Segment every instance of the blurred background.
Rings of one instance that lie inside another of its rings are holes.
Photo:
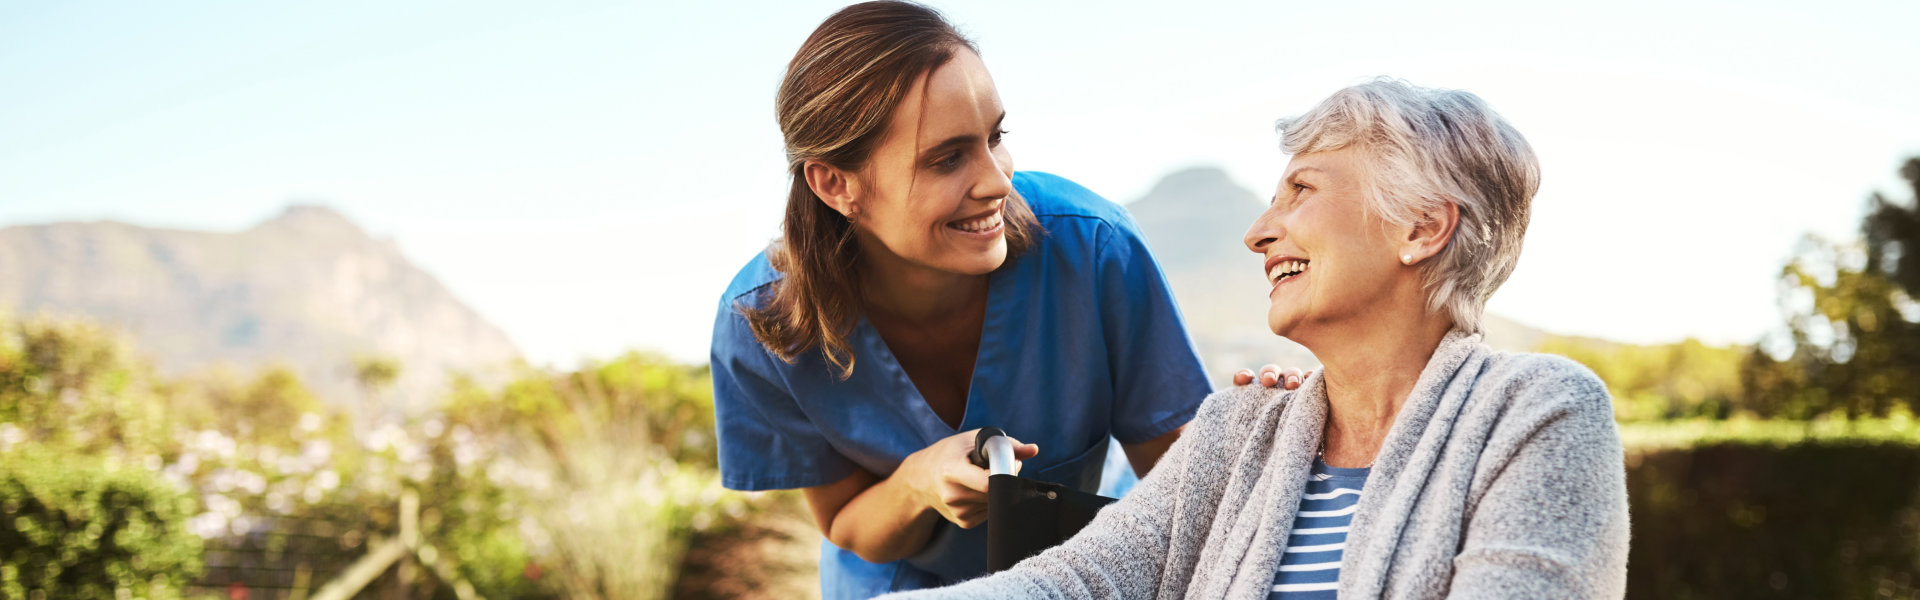
[[[718,487],[706,349],[720,293],[735,271],[777,235],[787,183],[772,99],[786,62],[815,25],[845,3],[80,3],[0,3],[0,514],[0,598],[786,598],[816,595],[814,526],[795,493],[737,494]],[[1163,263],[1217,386],[1234,370],[1270,362],[1311,368],[1313,356],[1266,331],[1260,263],[1238,241],[1285,166],[1272,125],[1348,84],[1383,75],[1479,93],[1531,140],[1545,172],[1520,266],[1490,304],[1489,342],[1506,350],[1559,352],[1589,365],[1611,385],[1625,442],[1634,528],[1629,578],[1632,598],[1889,598],[1920,597],[1920,211],[1920,40],[1915,2],[1330,4],[1229,2],[1101,3],[934,2],[979,43],[1006,105],[1015,165],[1064,175],[1129,208]]]

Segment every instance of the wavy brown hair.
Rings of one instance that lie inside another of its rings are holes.
[[[773,354],[790,363],[817,346],[842,379],[851,375],[855,360],[848,338],[856,322],[861,297],[858,270],[861,259],[851,222],[815,195],[803,172],[809,160],[851,172],[863,167],[884,135],[896,107],[923,75],[947,63],[961,49],[977,53],[977,47],[932,8],[909,2],[886,0],[850,5],[830,17],[815,30],[791,60],[776,98],[777,117],[783,134],[791,181],[781,237],[767,250],[772,267],[784,274],[763,306],[739,306],[757,340]],[[1041,228],[1026,202],[1014,194],[1007,198],[1002,208],[1009,259],[1025,251]]]

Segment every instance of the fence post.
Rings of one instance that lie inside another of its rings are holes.
[[[460,600],[484,600],[437,549],[430,545],[422,543],[418,525],[419,499],[416,491],[408,488],[401,496],[399,536],[391,540],[370,542],[368,554],[348,567],[311,596],[311,600],[348,600],[361,591],[396,561],[400,561],[395,586],[391,593],[396,598],[403,598],[411,583],[413,563],[417,561],[426,567],[444,582],[452,586]]]

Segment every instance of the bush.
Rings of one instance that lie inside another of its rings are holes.
[[[175,598],[202,568],[202,541],[186,531],[186,521],[194,511],[192,500],[148,471],[134,467],[120,467],[101,460],[25,446],[0,455],[0,598],[21,599],[34,592],[45,598],[110,598],[122,593],[134,598]]]
[[[745,497],[723,490],[718,483],[713,435],[711,378],[706,368],[680,365],[659,357],[633,353],[568,372],[528,371],[496,392],[473,386],[457,391],[447,409],[449,438],[461,437],[446,454],[459,455],[463,445],[492,450],[484,480],[502,485],[505,498],[513,498],[525,551],[545,570],[542,583],[548,591],[569,598],[661,598],[670,593],[691,535],[746,512]],[[447,523],[462,523],[452,529],[478,532],[507,525],[475,512],[459,518],[450,510]],[[489,576],[463,562],[462,570],[477,586]],[[458,464],[442,471],[460,473]]]
[[[1628,574],[1628,598],[1908,598],[1920,595],[1920,448],[1910,444],[1824,440],[1784,446],[1722,442],[1697,447],[1629,453],[1628,484],[1633,532]]]
[[[121,335],[85,320],[45,316],[17,319],[0,310],[0,423],[12,423],[24,439],[92,454],[112,452],[132,456],[155,453],[165,442],[167,413],[150,366],[135,354]]]

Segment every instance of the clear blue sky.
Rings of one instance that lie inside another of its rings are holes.
[[[100,218],[195,229],[240,230],[294,202],[326,202],[387,237],[508,332],[535,361],[560,363],[642,347],[702,361],[717,295],[736,269],[775,235],[786,182],[771,96],[791,52],[840,2],[693,3],[78,3],[0,3],[0,225]],[[1270,126],[1344,85],[1382,74],[1479,93],[1514,122],[1541,153],[1545,179],[1520,267],[1490,309],[1549,330],[1649,343],[1695,336],[1718,342],[1750,342],[1778,322],[1773,277],[1803,231],[1850,236],[1870,190],[1894,191],[1899,160],[1920,150],[1920,2],[1798,3],[1191,3],[1047,3],[935,2],[977,39],[1009,109],[1010,144],[1019,167],[1062,173],[1121,203],[1138,197],[1165,172],[1213,163],[1264,195],[1284,164]]]

